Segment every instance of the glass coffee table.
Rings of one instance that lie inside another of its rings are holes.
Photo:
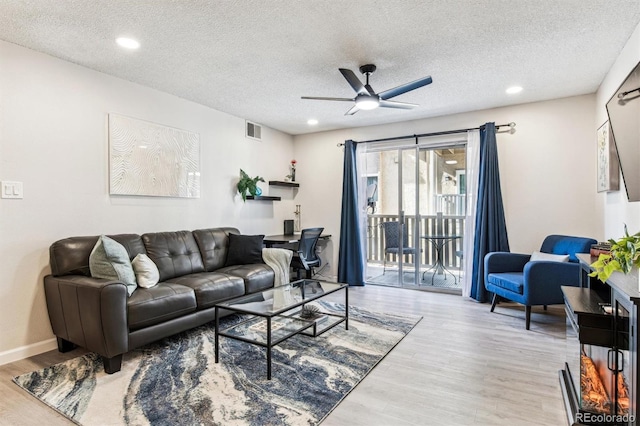
[[[264,347],[267,352],[267,379],[271,380],[271,367],[272,347],[299,333],[314,337],[318,336],[341,323],[345,322],[345,329],[348,330],[348,284],[332,283],[309,279],[303,279],[259,292],[231,299],[215,304],[215,362],[219,363],[219,337],[221,336]],[[306,305],[338,291],[344,291],[344,314],[329,313],[322,311],[314,312]],[[223,329],[220,328],[220,310],[249,315],[247,319]],[[306,314],[312,314],[309,318]]]

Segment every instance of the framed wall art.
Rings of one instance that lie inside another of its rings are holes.
[[[597,130],[597,191],[602,192],[615,191],[619,190],[619,163],[615,143],[613,139],[609,121],[607,121]]]
[[[110,176],[110,195],[127,195],[173,197],[200,198],[200,149],[199,134],[158,124],[116,114],[108,114],[108,121]]]

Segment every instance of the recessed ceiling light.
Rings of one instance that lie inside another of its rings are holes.
[[[458,163],[458,161],[456,160],[446,160],[445,163],[449,165],[453,165]]]
[[[523,89],[522,87],[518,86],[513,86],[506,89],[506,93],[509,94],[515,94],[520,93]]]
[[[316,119],[309,119],[307,122],[308,125],[316,125],[318,124],[318,120]]]
[[[125,37],[120,37],[116,39],[116,43],[122,47],[129,49],[136,49],[140,47],[140,43],[137,41],[133,39]]]

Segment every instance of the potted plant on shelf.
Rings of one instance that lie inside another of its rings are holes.
[[[257,185],[258,182],[266,182],[263,178],[259,176],[252,178],[245,172],[240,168],[240,179],[237,185],[238,192],[241,194],[243,201],[246,202],[246,198],[248,194],[255,197],[261,195],[262,191]]]
[[[610,254],[600,254],[597,261],[591,264],[595,271],[589,275],[596,277],[603,282],[607,281],[613,272],[618,271],[627,274],[635,267],[640,267],[640,232],[630,235],[625,224],[625,236],[617,240],[610,239],[611,247]]]

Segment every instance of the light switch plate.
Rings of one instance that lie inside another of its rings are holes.
[[[15,181],[2,181],[0,184],[1,190],[0,197],[10,199],[23,199],[23,183]]]

